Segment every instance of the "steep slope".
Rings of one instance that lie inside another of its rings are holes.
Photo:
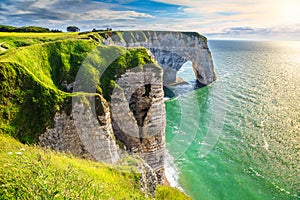
[[[123,165],[113,166],[76,158],[68,154],[64,154],[48,150],[44,150],[37,146],[30,146],[22,144],[9,136],[0,134],[0,198],[3,199],[154,199],[142,192],[141,187],[139,182],[141,174],[133,167]],[[157,190],[156,199],[191,199],[178,190],[160,185]],[[139,159],[127,158],[123,162],[134,162],[138,165]]]

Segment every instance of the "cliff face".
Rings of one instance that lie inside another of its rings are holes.
[[[75,99],[71,113],[67,114],[65,111],[57,112],[54,119],[56,125],[52,128],[47,128],[46,132],[39,136],[40,145],[49,147],[53,149],[66,151],[81,157],[108,163],[114,163],[118,161],[120,157],[119,153],[119,148],[115,141],[112,126],[110,113],[108,105],[98,109],[104,110],[100,115],[96,116],[93,112],[90,106],[80,102]],[[106,101],[102,98],[96,96],[96,101],[101,102]],[[101,103],[97,104],[101,106]]]
[[[158,183],[163,183],[164,165],[165,135],[164,136],[165,124],[165,111],[163,99],[164,95],[163,91],[162,74],[162,69],[154,64],[146,64],[142,68],[138,67],[133,70],[127,70],[117,81],[117,86],[112,93],[110,105],[108,106],[104,98],[97,97],[94,104],[91,97],[88,102],[96,105],[96,111],[102,110],[96,113],[92,111],[91,106],[80,102],[80,98],[73,98],[73,106],[71,114],[66,114],[65,112],[57,113],[55,117],[55,128],[47,129],[46,133],[42,134],[39,138],[41,145],[50,147],[54,149],[68,151],[78,156],[109,163],[113,163],[119,160],[121,152],[116,144],[115,137],[125,145],[126,151],[130,154],[138,154],[153,170],[156,175]],[[152,184],[156,185],[156,181]]]
[[[179,32],[157,31],[126,31],[124,32],[114,32],[110,35],[106,35],[104,42],[107,45],[113,45],[127,47],[136,47],[141,46],[146,48],[151,51],[152,54],[164,71],[164,75],[163,80],[164,84],[169,84],[176,81],[176,73],[186,61],[192,61],[195,76],[199,83],[203,85],[207,85],[213,82],[216,78],[211,54],[208,48],[206,38],[195,32]]]
[[[162,70],[154,65],[148,65],[143,67],[143,70],[133,71],[129,71],[123,75],[118,80],[119,87],[114,90],[110,106],[112,114],[113,123],[113,127],[116,138],[123,142],[129,152],[140,155],[155,171],[159,183],[163,183],[164,166],[165,134],[165,111],[163,99],[164,95],[163,91],[162,74]]]

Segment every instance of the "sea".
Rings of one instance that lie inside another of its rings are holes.
[[[195,200],[249,200],[300,199],[300,41],[258,41],[210,40],[208,44],[212,54],[217,80],[209,86],[194,90],[195,77],[190,62],[184,64],[177,75],[189,83],[176,86],[170,89],[175,95],[165,99],[167,124],[166,128],[167,156],[165,165],[167,177],[172,186],[178,187]]]

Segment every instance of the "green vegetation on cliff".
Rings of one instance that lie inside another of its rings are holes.
[[[47,150],[43,150],[37,146],[32,146],[32,143],[36,143],[39,135],[45,132],[46,128],[54,125],[53,119],[56,112],[69,110],[73,96],[90,96],[103,95],[106,99],[100,98],[104,101],[108,101],[117,77],[130,68],[153,62],[144,48],[134,48],[129,50],[119,47],[106,47],[101,45],[101,36],[97,33],[80,34],[50,33],[0,33],[0,43],[7,51],[0,53],[0,111],[0,199],[125,199],[148,199],[141,191],[138,183],[139,174],[133,171],[129,174],[127,166],[108,166],[103,164],[75,158],[71,156]],[[97,90],[90,94],[82,93],[73,93],[63,85],[73,83],[79,70],[83,63],[85,72],[89,75],[84,81],[94,81],[97,85]],[[185,195],[174,189],[168,187],[160,186],[157,192],[157,199],[188,199]],[[111,55],[120,55],[116,59],[112,59]],[[13,138],[13,137],[26,144],[22,144]],[[92,80],[90,75],[95,76]],[[101,79],[97,78],[102,74]]]
[[[47,129],[45,128],[53,125],[52,119],[55,113],[64,105],[66,100],[70,101],[71,94],[63,91],[61,85],[62,81],[65,80],[68,82],[73,81],[81,62],[84,60],[88,53],[96,46],[95,42],[78,40],[78,41],[67,40],[42,44],[38,44],[11,50],[0,57],[0,96],[1,100],[0,109],[2,116],[0,116],[0,132],[7,133],[17,138],[21,141],[27,143],[35,143],[40,133],[41,134]]]
[[[65,104],[71,104],[71,97],[78,94],[70,93],[62,84],[69,84],[75,81],[75,78],[80,67],[86,58],[89,63],[83,64],[83,69],[87,76],[84,81],[92,81],[98,85],[97,90],[102,95],[108,100],[115,84],[114,80],[122,74],[129,68],[138,66],[147,63],[153,62],[144,48],[138,48],[129,50],[119,47],[108,47],[102,46],[92,39],[86,39],[86,36],[74,36],[68,39],[69,35],[65,33],[64,40],[45,42],[38,39],[40,36],[32,40],[39,41],[24,47],[12,48],[5,52],[0,58],[0,96],[1,100],[0,109],[1,114],[0,119],[0,133],[7,133],[25,143],[35,143],[39,135],[45,131],[47,127],[53,126],[53,117],[56,112],[64,109]],[[26,41],[26,35],[18,39],[21,41]],[[33,38],[32,33],[28,38]],[[8,37],[3,37],[7,41]],[[100,80],[98,78],[103,73]],[[14,36],[11,40],[15,40]],[[92,93],[96,93],[96,89]],[[0,43],[2,39],[0,36]],[[82,83],[84,85],[91,85]]]

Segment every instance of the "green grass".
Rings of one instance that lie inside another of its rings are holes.
[[[0,43],[5,43],[2,45],[8,49],[11,49],[19,47],[28,46],[41,43],[54,41],[65,40],[73,39],[84,38],[84,36],[79,36],[78,33],[28,33],[8,32],[0,32]]]
[[[74,78],[80,66],[82,61],[85,59],[89,52],[96,48],[97,44],[93,41],[75,40],[67,40],[63,41],[44,43],[38,44],[12,50],[4,55],[0,57],[0,62],[15,63],[32,72],[35,77],[47,85],[51,87],[56,87],[61,89],[61,84],[62,80],[66,80],[69,82],[74,81]]]
[[[0,96],[1,100],[0,109],[1,113],[0,118],[0,133],[7,133],[17,138],[24,143],[34,143],[38,137],[38,133],[41,133],[45,131],[46,127],[53,125],[52,119],[56,112],[59,108],[59,104],[62,104],[67,95],[46,85],[39,81],[26,69],[15,63],[4,63],[0,63]]]
[[[96,162],[76,158],[69,155],[56,152],[49,150],[44,150],[37,146],[30,146],[22,144],[11,137],[7,135],[0,134],[0,199],[116,199],[152,199],[141,192],[138,180],[140,176],[135,169],[128,166],[118,166],[106,165]],[[190,199],[177,189],[164,186],[159,186],[156,195],[156,199]]]
[[[36,38],[44,37],[48,37],[48,39],[52,39],[56,37],[60,37],[62,36],[66,38],[66,37],[70,37],[75,38],[73,37],[80,34],[75,32],[69,33],[35,33],[13,32],[0,32],[0,37],[23,37],[23,38],[27,37]]]
[[[0,166],[0,198],[3,199],[108,199],[112,198],[117,199],[146,199],[144,194],[140,193],[138,181],[140,175],[134,171],[134,169],[126,171],[119,171],[115,168],[111,166],[107,166],[103,164],[75,158],[69,155],[58,153],[51,151],[45,151],[36,146],[30,146],[24,145],[7,136],[0,135],[0,153],[1,157]]]
[[[159,185],[157,188],[156,192],[156,199],[167,200],[191,200],[191,198],[186,195],[176,188],[174,188],[172,187]]]

